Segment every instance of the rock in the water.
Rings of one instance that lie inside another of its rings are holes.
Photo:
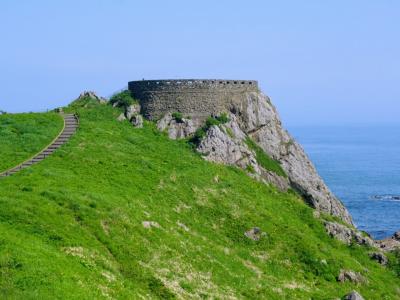
[[[400,231],[398,231],[393,235],[393,239],[399,241],[400,241]]]
[[[374,253],[370,253],[370,257],[374,260],[376,260],[379,264],[383,265],[387,265],[388,261],[388,259],[383,253],[377,252],[372,252]]]
[[[107,99],[104,98],[97,95],[95,92],[91,91],[85,91],[81,93],[78,99],[79,100],[85,98],[90,98],[95,100],[103,104],[107,103]]]
[[[255,227],[245,232],[244,235],[250,239],[256,241],[260,240],[262,236],[266,235],[266,233],[262,232],[259,227]]]
[[[178,121],[173,118],[171,114],[166,114],[164,117],[157,122],[157,128],[161,131],[167,131],[168,135],[171,139],[175,139],[186,138],[194,134],[197,128],[198,128],[191,119],[182,118],[182,119]]]
[[[343,299],[346,300],[364,300],[364,299],[358,292],[354,291],[350,292],[349,294],[345,295]]]
[[[328,221],[324,223],[326,229],[329,235],[343,242],[348,245],[350,245],[353,241],[358,244],[361,245],[365,245],[370,247],[374,247],[376,246],[374,241],[370,238],[366,236],[363,236],[361,232],[360,232],[355,229],[350,228],[344,225],[334,222],[328,222]]]
[[[130,121],[133,126],[137,128],[142,128],[143,126],[143,117],[139,114],[137,114],[132,116]]]
[[[342,283],[348,281],[359,284],[365,282],[365,280],[363,276],[360,273],[349,270],[340,270],[340,274],[338,276],[337,280]]]

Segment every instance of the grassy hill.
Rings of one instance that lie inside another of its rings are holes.
[[[8,114],[0,115],[0,172],[8,169],[22,162],[37,153],[50,143],[57,135],[61,130],[63,126],[63,122],[62,117],[54,113],[40,113],[35,114],[31,113],[25,114]]]
[[[313,217],[313,212],[295,193],[282,193],[273,187],[262,184],[250,178],[241,170],[206,162],[183,141],[173,141],[157,131],[152,123],[146,123],[144,129],[135,129],[127,122],[115,121],[120,111],[105,105],[91,105],[87,108],[79,108],[79,102],[70,109],[77,110],[80,117],[80,128],[68,143],[46,160],[13,176],[0,180],[0,298],[35,299],[138,299],[142,298],[229,299],[336,299],[355,288],[367,299],[399,299],[399,278],[392,269],[383,267],[369,258],[367,248],[359,246],[348,247],[327,236],[320,220]],[[336,278],[341,268],[349,269],[362,273],[367,280],[365,284],[337,283]],[[258,242],[248,238],[243,234],[255,226],[266,232]]]

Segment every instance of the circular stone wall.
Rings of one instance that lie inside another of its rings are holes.
[[[198,118],[203,118],[220,113],[226,109],[233,98],[243,97],[245,93],[258,91],[258,85],[257,81],[234,80],[210,80],[187,79],[183,80],[151,80],[131,81],[128,86],[134,98],[139,100],[141,105],[142,113],[146,118],[153,120],[159,119],[167,113],[180,112],[187,116]]]

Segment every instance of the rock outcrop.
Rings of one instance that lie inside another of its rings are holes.
[[[107,99],[99,96],[94,92],[92,91],[85,91],[81,93],[77,100],[83,99],[86,98],[90,98],[95,100],[102,104],[106,104],[108,101]]]
[[[261,229],[257,227],[254,227],[244,233],[245,236],[250,239],[255,241],[259,241],[260,240],[262,236],[266,236],[266,233],[261,231]]]
[[[349,293],[350,294],[345,295],[343,299],[346,300],[364,300],[364,299],[357,291],[353,291]]]
[[[224,105],[224,112],[230,113],[231,122],[222,126],[215,126],[210,128],[206,136],[197,149],[204,154],[206,159],[217,162],[237,165],[241,167],[250,169],[261,178],[277,185],[282,189],[290,185],[295,190],[302,195],[307,203],[318,211],[338,217],[348,224],[353,225],[351,216],[341,202],[331,192],[318,174],[315,168],[300,145],[295,141],[283,127],[278,114],[268,97],[259,92],[248,91],[240,97],[234,97]],[[288,177],[288,183],[273,174],[266,172],[258,168],[254,160],[254,156],[243,141],[245,137],[249,137],[254,141],[272,158],[279,162]],[[183,124],[177,122],[167,113],[158,123],[158,127],[162,130],[166,130],[171,138],[185,138],[191,135],[201,124],[190,123],[187,119]],[[224,128],[229,128],[227,132]]]
[[[171,139],[175,139],[186,138],[194,134],[197,128],[191,119],[183,118],[180,120],[176,120],[171,114],[167,114],[157,122],[157,128],[161,131],[167,131],[168,135]]]
[[[351,216],[341,202],[331,192],[318,174],[315,168],[300,145],[296,142],[282,126],[278,113],[268,97],[259,92],[250,92],[239,102],[232,102],[229,108],[231,112],[237,116],[240,128],[262,147],[263,150],[273,158],[279,161],[282,167],[288,175],[292,188],[299,192],[310,205],[319,211],[327,213],[340,218],[348,224],[352,224]]]
[[[346,226],[335,222],[325,222],[324,224],[327,231],[329,235],[336,239],[341,241],[349,246],[353,242],[360,245],[365,245],[371,247],[376,247],[375,241],[369,237],[364,235],[359,231],[351,227]]]
[[[384,266],[388,264],[388,259],[383,253],[379,252],[372,252],[374,253],[370,253],[370,255],[371,259],[376,260],[379,264],[384,265]]]
[[[377,241],[378,246],[384,251],[388,252],[398,250],[400,250],[400,230],[393,235],[393,236],[386,239]]]
[[[347,281],[349,281],[358,284],[362,283],[366,281],[365,279],[360,273],[349,270],[340,270],[340,272],[337,278],[338,281],[343,283]]]
[[[271,183],[278,187],[281,191],[286,191],[290,186],[288,179],[278,175],[275,173],[265,169],[258,163],[255,152],[246,145],[245,140],[247,136],[241,129],[238,124],[236,116],[230,113],[229,121],[225,124],[211,126],[207,131],[206,135],[201,141],[197,147],[197,150],[203,155],[206,160],[229,165],[235,165],[247,171],[249,175],[266,183]]]
[[[122,113],[118,116],[117,120],[120,121],[128,120],[135,127],[139,128],[143,127],[143,118],[141,114],[140,113],[140,105],[136,103],[131,105],[130,105],[125,108],[123,113]]]

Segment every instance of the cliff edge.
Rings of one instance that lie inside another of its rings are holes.
[[[261,92],[256,81],[226,80],[152,80],[150,81],[134,81],[129,83],[129,88],[135,98],[139,100],[141,113],[147,118],[156,121],[160,130],[166,131],[171,138],[191,138],[195,145],[197,150],[202,153],[205,159],[216,162],[239,166],[247,171],[250,175],[259,179],[276,185],[282,190],[286,190],[290,187],[298,192],[310,206],[321,212],[335,216],[353,226],[351,216],[340,200],[335,197],[318,174],[312,163],[302,148],[283,127],[277,111],[268,97]]]

